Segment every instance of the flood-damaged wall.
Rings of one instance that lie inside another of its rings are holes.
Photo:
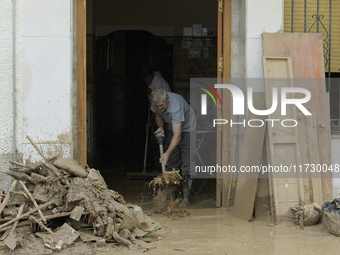
[[[71,110],[72,64],[72,0],[49,1],[35,0],[23,0],[23,29],[22,33],[23,55],[22,61],[23,69],[23,133],[30,136],[37,144],[41,144],[44,151],[49,156],[56,154],[67,156],[71,154],[72,143],[71,130]],[[26,159],[31,155],[36,155],[31,144],[25,138],[23,146],[24,159]],[[41,159],[41,156],[34,156],[33,160]]]
[[[16,136],[18,153],[22,152],[22,89],[21,85],[22,77],[21,72],[22,72],[20,60],[22,56],[21,46],[22,46],[21,40],[22,24],[20,12],[22,12],[22,2],[18,0],[15,4],[16,20],[16,28],[14,28],[16,32],[16,69],[15,71],[16,75],[16,107],[17,109],[14,113],[13,100],[13,70],[14,72],[13,60],[13,1],[1,1],[0,14],[0,95],[0,170],[6,170],[10,166],[8,161],[13,159],[14,152],[13,139],[13,117],[16,116]],[[0,176],[0,189],[8,190],[11,184],[11,178],[2,174]]]
[[[231,78],[247,78],[247,83],[234,84],[241,88],[246,95],[247,87],[252,86],[254,92],[264,92],[264,83],[260,81],[263,77],[262,64],[262,39],[261,34],[264,32],[275,32],[283,30],[283,16],[284,12],[282,0],[264,0],[260,1],[246,0],[232,0],[232,18],[231,41]],[[230,131],[230,149],[231,153],[230,158],[231,163],[238,166],[242,149],[245,128],[241,125],[236,128],[232,127]],[[241,122],[247,117],[242,115],[240,116],[232,116],[234,122]],[[233,187],[236,187],[236,173],[233,177]],[[245,105],[245,112],[248,111],[246,103]]]
[[[22,17],[23,21],[22,36],[22,47],[23,55],[22,59],[23,73],[23,134],[28,135],[39,145],[43,148],[44,153],[48,156],[58,155],[61,156],[71,156],[72,148],[72,137],[71,132],[72,114],[72,65],[73,61],[72,50],[73,45],[72,34],[73,27],[72,16],[72,11],[73,5],[72,0],[44,1],[42,0],[23,0],[23,8]],[[24,139],[23,146],[24,159],[41,160],[42,158],[37,154],[32,146],[27,139]]]
[[[0,28],[1,32],[0,41],[0,85],[1,89],[0,98],[0,170],[7,170],[10,165],[8,161],[13,159],[13,134],[16,133],[17,161],[29,159],[33,161],[43,160],[25,137],[29,135],[43,150],[46,156],[60,155],[68,157],[72,155],[72,87],[72,74],[73,62],[72,49],[73,45],[72,28],[73,24],[72,11],[73,0],[46,1],[42,0],[21,0],[9,1],[1,1],[0,16]],[[16,111],[13,113],[13,102],[12,98],[13,84],[13,35],[12,31],[13,27],[12,17],[13,1],[16,6],[16,76]],[[11,183],[10,179],[1,173],[0,180],[0,190],[7,190]],[[13,115],[15,119],[16,127],[13,131]]]
[[[264,0],[260,1],[246,0],[246,28],[245,49],[246,61],[245,78],[263,78],[262,59],[263,54],[262,51],[262,39],[261,34],[264,32],[276,32],[283,31],[284,19],[284,5],[283,0]],[[255,92],[264,92],[264,88],[263,84],[252,84],[253,90]]]

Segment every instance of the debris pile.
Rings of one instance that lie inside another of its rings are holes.
[[[91,241],[96,240],[98,246],[102,246],[109,242],[121,244],[127,246],[131,246],[136,238],[140,238],[150,232],[160,228],[157,224],[144,214],[139,206],[126,203],[122,196],[117,192],[108,188],[99,171],[94,169],[90,169],[87,165],[81,167],[75,159],[55,158],[47,159],[42,152],[31,139],[27,137],[46,162],[27,163],[11,162],[16,167],[11,167],[8,172],[0,171],[11,176],[14,180],[7,195],[0,194],[0,239],[0,249],[9,248],[13,251],[20,242],[16,232],[20,232],[19,227],[30,226],[35,235],[42,239],[46,247],[58,251],[71,244],[76,240]],[[78,232],[84,229],[91,229],[95,238],[84,240]]]
[[[318,203],[314,203],[303,206],[292,207],[291,210],[295,214],[295,218],[294,223],[304,229],[304,226],[314,225],[314,224],[318,223],[320,218],[322,217],[322,221],[331,234],[335,235],[340,237],[340,198],[336,198],[331,202],[325,202],[321,207]]]
[[[315,208],[317,208],[321,207],[316,203],[306,205],[302,206],[291,207],[292,211],[295,216],[295,220],[293,222],[301,227],[301,229],[304,229],[304,226],[308,226],[316,224],[319,220],[322,215],[322,213]]]
[[[324,203],[321,208],[315,208],[318,209],[323,215],[323,221],[330,233],[340,237],[340,198],[336,198],[332,200],[334,201]]]

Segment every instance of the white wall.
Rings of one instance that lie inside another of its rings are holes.
[[[23,55],[22,59],[23,73],[23,131],[24,135],[29,135],[37,144],[41,144],[47,156],[52,156],[58,154],[61,156],[71,156],[72,140],[71,131],[72,123],[71,119],[72,105],[71,96],[72,80],[72,8],[72,0],[44,1],[46,0],[22,0],[23,4],[23,8],[22,17],[23,21],[22,36],[22,43]],[[23,146],[24,159],[30,158],[33,161],[42,159],[35,151],[31,144],[25,138]]]
[[[284,19],[284,0],[264,0],[258,1],[250,0],[246,0],[246,14],[245,37],[245,76],[247,78],[263,78],[262,59],[263,54],[262,47],[262,39],[261,34],[264,32],[274,32],[283,31]],[[254,92],[264,92],[264,87],[261,82],[257,84],[252,82],[247,86],[252,86]]]
[[[232,0],[232,11],[231,50],[231,78],[247,78],[246,84],[242,83],[236,85],[241,88],[246,95],[246,87],[253,87],[253,92],[264,92],[262,61],[263,52],[262,47],[262,32],[277,32],[283,30],[284,10],[283,0],[263,0],[259,1],[251,0]],[[238,146],[236,147],[237,155],[241,155],[243,143],[244,132],[244,128],[240,127],[237,133]],[[244,118],[244,116],[233,116],[233,121],[241,122]],[[235,128],[231,128],[231,138],[236,134]],[[235,158],[236,162],[238,162],[239,158]],[[247,105],[245,104],[246,113],[247,111]],[[234,151],[232,147],[230,151]]]
[[[13,18],[13,0],[0,0],[0,113],[0,170],[6,170],[10,167],[9,160],[13,160],[13,135],[15,131],[17,139],[16,143],[18,158],[30,158],[34,161],[42,159],[25,138],[28,134],[37,144],[42,146],[46,156],[58,155],[67,157],[72,155],[71,117],[72,107],[71,93],[72,85],[73,44],[72,31],[72,0],[47,1],[43,0],[16,0],[16,87],[16,112],[13,112]],[[12,180],[6,175],[0,173],[0,190],[8,190]],[[13,116],[16,116],[16,130],[13,130]]]
[[[17,98],[16,102],[17,112],[13,112],[13,75],[13,1],[1,0],[0,3],[0,80],[0,161],[0,170],[6,170],[10,167],[9,160],[13,160],[13,115],[17,117],[17,125],[16,132],[18,153],[22,151],[22,123],[22,90],[21,83],[22,79],[21,70],[21,65],[20,60],[22,56],[21,49],[21,32],[22,23],[21,19],[22,3],[21,1],[16,1],[16,16],[16,63],[16,78],[15,80],[17,84],[16,97]],[[11,184],[11,178],[4,174],[0,174],[0,190],[8,190]]]

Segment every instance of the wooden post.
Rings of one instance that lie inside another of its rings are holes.
[[[86,0],[77,0],[77,51],[77,55],[78,87],[78,101],[77,99],[78,107],[78,161],[81,165],[87,163],[87,148],[86,125]]]
[[[217,5],[218,13],[218,23],[217,46],[217,76],[218,80],[217,83],[221,83],[222,79],[222,74],[223,70],[221,65],[220,60],[223,65],[223,51],[222,44],[223,28],[222,24],[223,18],[223,13],[220,6],[220,0],[218,0],[218,7]],[[222,177],[220,173],[216,173],[216,207],[221,207],[222,205],[222,195],[223,181]],[[219,124],[217,128],[217,135],[216,140],[217,138],[216,159],[216,163],[220,165],[222,164],[222,129]],[[217,105],[217,118],[222,118],[222,110],[221,105]],[[221,96],[221,100],[223,101],[222,89],[218,88],[220,89],[217,89],[218,94]]]
[[[217,56],[218,74],[217,72],[218,83],[223,82],[222,78],[231,78],[231,0],[225,0],[222,7],[223,11],[222,13],[221,10],[220,0],[218,2],[218,43]],[[230,144],[229,140],[230,134],[230,127],[227,125],[223,125],[223,127],[219,126],[217,128],[217,164],[224,166],[228,166],[230,162]],[[216,207],[227,207],[229,187],[229,180],[231,176],[229,173],[223,174],[218,173],[216,181]],[[217,118],[230,119],[230,90],[217,89],[218,93],[220,94],[222,99],[223,109],[219,106],[217,108]],[[221,60],[223,65],[219,65]]]
[[[217,51],[218,71],[217,73],[218,83],[223,82],[222,78],[231,78],[231,0],[224,0],[223,6],[220,5],[220,0],[218,2],[218,40],[217,44],[218,46]],[[229,147],[230,127],[227,125],[223,125],[223,127],[219,126],[217,128],[217,150],[216,148],[217,155],[216,160],[218,165],[224,166],[228,166],[230,162],[230,151]],[[229,186],[229,180],[231,176],[230,174],[225,174],[217,173],[216,186],[216,207],[227,207]],[[217,117],[230,120],[230,91],[219,89],[217,91],[221,96],[223,104],[223,110],[219,105],[217,108]]]
[[[231,78],[231,0],[224,0],[223,28],[223,78]],[[223,125],[222,132],[222,166],[228,166],[230,163],[230,140],[229,142],[230,134],[230,125]],[[223,100],[222,118],[225,119],[230,120],[230,91],[227,89],[222,90]],[[222,202],[222,207],[228,207],[229,180],[231,177],[231,173],[223,174],[223,179]]]

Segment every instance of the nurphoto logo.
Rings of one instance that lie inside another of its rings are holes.
[[[311,113],[302,105],[311,99],[311,95],[310,91],[304,88],[292,87],[280,87],[280,98],[278,95],[278,88],[274,87],[272,89],[272,104],[270,108],[265,110],[257,110],[253,105],[253,91],[252,87],[247,87],[247,104],[249,111],[255,115],[262,116],[273,114],[277,110],[279,98],[280,100],[281,112],[281,116],[287,116],[287,105],[294,105],[305,115],[311,115]],[[245,98],[241,89],[235,85],[227,84],[215,84],[214,88],[228,89],[231,93],[233,105],[233,115],[245,115]],[[216,101],[212,94],[207,89],[198,87],[200,89],[208,94],[203,94],[201,96],[201,115],[207,115],[207,95],[210,95],[216,106]],[[285,127],[293,127],[297,126],[297,121],[293,119],[283,119],[280,124]],[[247,124],[251,127],[261,127],[264,125],[264,121],[259,119],[250,119]],[[227,124],[229,121],[225,119],[213,119],[213,128],[218,124]],[[222,102],[220,97],[215,89],[209,85],[204,83],[200,83],[211,90],[218,98],[222,107]],[[301,98],[288,98],[288,93],[299,93],[304,94],[305,97]],[[246,121],[245,119],[241,122],[234,122],[230,119],[230,126],[239,124],[246,125]],[[279,119],[266,119],[266,122],[271,122],[273,127],[275,121],[280,121]],[[293,123],[291,125],[287,124],[291,122]],[[258,121],[258,125],[254,124]]]

